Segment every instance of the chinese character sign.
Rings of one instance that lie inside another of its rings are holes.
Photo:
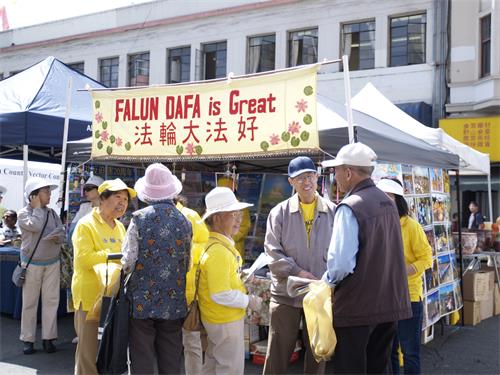
[[[264,154],[274,155],[318,149],[319,143],[316,119],[316,66],[291,71],[259,76],[198,84],[130,89],[93,91],[93,134],[92,157],[106,159],[143,159],[155,158],[168,160],[177,158],[197,160],[232,156],[256,156]]]

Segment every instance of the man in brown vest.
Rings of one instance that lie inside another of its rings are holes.
[[[338,188],[347,194],[336,209],[331,244],[328,252],[327,271],[323,278],[335,286],[334,299],[334,326],[338,340],[333,361],[335,374],[385,373],[390,370],[390,358],[392,342],[395,335],[397,321],[411,317],[411,308],[406,276],[401,231],[397,209],[393,202],[380,190],[374,184],[371,178],[377,156],[372,149],[361,143],[354,143],[344,146],[339,152],[336,159],[324,162],[323,167],[334,167]]]

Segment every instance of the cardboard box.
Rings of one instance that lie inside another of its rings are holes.
[[[492,271],[493,273],[493,278],[494,282],[497,282],[498,280],[495,270],[495,268],[493,267],[487,266],[483,266],[482,265],[481,270],[488,271]],[[499,272],[500,274],[500,269]]]
[[[500,287],[497,285],[495,285],[493,293],[494,295],[494,315],[500,315]]]
[[[480,310],[481,320],[484,320],[489,318],[493,316],[494,308],[494,299],[493,292],[494,291],[490,292],[490,298],[483,300],[479,302],[480,306]]]
[[[467,325],[475,326],[477,324],[481,322],[481,313],[480,302],[466,301],[464,301],[463,304],[464,324]]]
[[[465,274],[463,278],[463,294],[464,300],[471,301],[478,301],[487,300],[491,294],[492,286],[493,284],[492,279],[494,279],[493,272],[480,270],[478,271],[470,271]]]

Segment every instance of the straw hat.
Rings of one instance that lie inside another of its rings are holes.
[[[216,187],[209,192],[205,197],[206,211],[202,218],[204,220],[213,214],[221,212],[227,212],[241,210],[248,207],[253,206],[253,204],[241,202],[238,201],[235,195],[232,190],[226,187]]]

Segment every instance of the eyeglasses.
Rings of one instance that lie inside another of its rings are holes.
[[[85,187],[84,187],[83,191],[85,192],[89,192],[95,189],[97,189],[97,187],[93,186],[87,186]]]
[[[294,178],[294,181],[299,182],[297,183],[302,184],[306,182],[307,181],[314,182],[317,180],[318,176],[316,173],[310,173],[306,174],[303,174],[299,176]]]

